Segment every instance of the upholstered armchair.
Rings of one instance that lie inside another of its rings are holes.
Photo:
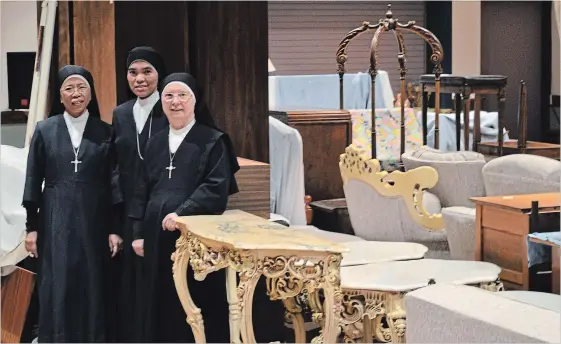
[[[486,163],[484,156],[480,153],[468,151],[450,152],[444,152],[424,146],[414,151],[403,153],[402,158],[406,171],[425,166],[433,167],[437,172],[439,177],[438,182],[430,191],[441,201],[442,213],[447,235],[451,258],[461,260],[472,260],[474,255],[473,247],[466,247],[463,243],[467,240],[464,228],[472,226],[475,216],[475,205],[468,199],[472,197],[485,196],[485,186],[482,174],[482,170]]]
[[[437,163],[433,161],[422,161],[422,165],[434,167],[439,173],[439,183],[431,191],[438,195],[442,203],[442,213],[452,259],[473,260],[475,252],[475,208],[469,197],[508,195],[553,192],[560,190],[561,162],[556,160],[529,154],[517,154],[496,158],[486,163],[481,161],[482,157],[477,160],[481,167],[470,166],[468,162],[458,161],[452,161],[456,166],[456,172],[447,174],[442,167],[446,163]],[[463,197],[450,203],[444,203],[448,200],[438,192],[447,190],[451,197]],[[412,165],[410,159],[404,155],[403,159],[407,168],[421,166],[417,160]],[[480,153],[470,152],[449,152],[442,155],[455,154],[474,157]],[[476,172],[480,168],[480,173]]]
[[[339,165],[344,185],[344,191],[351,223],[356,236],[371,241],[414,242],[427,246],[429,250],[424,257],[431,258],[449,258],[448,245],[438,199],[433,195],[425,191],[435,186],[438,180],[438,175],[432,167],[421,167],[406,172],[396,171],[389,173],[381,170],[379,161],[375,159],[370,159],[357,147],[351,144],[341,156]]]

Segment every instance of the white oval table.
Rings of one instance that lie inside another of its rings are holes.
[[[406,315],[403,299],[406,293],[435,283],[443,283],[463,285],[471,285],[493,291],[502,290],[502,285],[499,280],[500,268],[494,264],[486,262],[427,259],[392,261],[363,265],[341,267],[341,286],[343,294],[343,311],[340,319],[344,332],[345,342],[353,342],[360,338],[370,343],[374,337],[377,341],[399,343],[405,341]],[[385,317],[388,327],[382,324]]]
[[[376,263],[396,261],[422,259],[429,249],[424,245],[416,243],[402,242],[359,241],[356,242],[345,242],[340,244],[349,249],[349,252],[343,253],[343,258],[341,263],[341,267],[346,267]]]
[[[358,241],[342,242],[341,246],[347,247],[349,251],[342,254],[341,271],[349,267],[377,263],[384,263],[405,260],[415,260],[423,258],[428,250],[426,246],[418,243],[400,242]],[[323,326],[323,316],[321,299],[318,292],[314,292],[309,295],[308,302],[313,312],[312,319],[321,326]],[[349,333],[362,334],[362,329],[361,318],[348,324],[343,324],[344,331]],[[295,338],[305,338],[305,333],[300,332],[296,329],[304,329],[303,324],[296,326],[296,321],[303,321],[299,315],[293,312],[287,318],[292,320],[294,324]],[[301,307],[285,307],[290,313],[290,310],[301,311]],[[346,335],[347,338],[356,337],[356,335],[351,336]]]

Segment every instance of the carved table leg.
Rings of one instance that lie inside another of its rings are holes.
[[[374,322],[374,329],[375,329],[374,333],[375,339],[379,342],[386,343],[391,342],[391,331],[388,327],[384,326],[384,321],[382,320],[386,319],[385,313],[381,315],[377,316]]]
[[[190,256],[187,247],[187,240],[183,235],[176,241],[176,252],[172,255],[173,265],[173,276],[178,296],[187,315],[187,322],[191,327],[195,338],[195,342],[199,344],[206,343],[203,318],[200,309],[195,304],[192,299],[188,288],[187,275],[188,264]]]
[[[342,298],[343,300],[340,284],[340,269],[341,255],[331,255],[326,258],[327,271],[325,271],[325,280],[322,287],[324,292],[325,302],[324,311],[325,309],[325,325],[323,329],[323,343],[336,343],[339,332],[339,326],[340,316],[342,309]]]
[[[322,303],[321,303],[319,291],[318,289],[317,289],[310,293],[309,292],[308,303],[312,312],[312,321],[321,326],[319,327],[321,328],[325,327],[324,326],[324,318],[323,314],[324,312]]]
[[[354,342],[360,339],[366,343],[371,343],[377,331],[378,321],[379,316],[384,314],[384,310],[383,306],[385,298],[385,293],[365,290],[343,290],[343,309],[340,322],[343,327],[343,331],[345,336],[345,342]]]
[[[253,298],[256,285],[261,275],[261,272],[255,266],[249,270],[243,270],[240,274],[240,282],[237,289],[237,295],[240,300],[241,316],[241,332],[243,343],[249,344],[250,343],[256,343],[255,335],[253,330],[252,315]]]
[[[392,343],[405,343],[406,323],[406,314],[404,304],[404,295],[401,293],[392,293],[388,295],[387,309],[387,313],[386,317],[389,327],[391,331]]]
[[[286,310],[286,320],[293,325],[295,338],[295,343],[306,343],[306,335],[304,318],[301,314],[302,310],[301,306],[297,304],[295,297],[282,300]]]
[[[229,304],[229,313],[230,335],[230,339],[231,343],[237,344],[241,343],[240,338],[240,308],[239,301],[237,297],[236,276],[236,271],[232,267],[228,267],[226,271],[226,276],[227,300]]]

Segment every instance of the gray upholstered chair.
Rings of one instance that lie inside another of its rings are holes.
[[[438,183],[430,190],[441,202],[444,225],[446,229],[451,258],[459,260],[472,260],[474,255],[473,247],[464,244],[466,233],[463,228],[471,226],[475,217],[475,205],[468,199],[472,197],[485,196],[485,186],[482,174],[482,170],[486,163],[484,156],[480,153],[468,151],[450,152],[443,152],[429,147],[423,146],[414,151],[403,153],[402,158],[406,171],[423,166],[430,166],[436,170],[439,176]]]
[[[431,166],[439,172],[439,182],[432,190],[439,198],[442,204],[442,213],[452,259],[467,260],[473,260],[475,252],[475,208],[469,197],[507,195],[551,192],[560,191],[561,162],[551,159],[529,154],[521,154],[505,156],[493,159],[486,163],[482,155],[475,152],[434,152],[424,147],[415,152],[407,153],[402,156],[406,169],[422,166]]]

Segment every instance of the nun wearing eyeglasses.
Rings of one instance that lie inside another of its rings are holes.
[[[111,222],[113,207],[121,198],[112,198],[111,175],[113,169],[112,128],[101,120],[92,75],[81,66],[67,65],[58,72],[58,88],[54,95],[50,117],[36,125],[29,150],[23,204],[27,211],[27,230],[26,247],[32,257],[38,259],[39,331],[38,342],[105,342],[104,273],[105,264],[121,250],[122,241]]]
[[[188,324],[173,281],[171,255],[175,250],[175,243],[180,234],[176,227],[176,219],[180,216],[222,214],[225,210],[229,196],[238,191],[234,174],[240,169],[228,135],[216,128],[211,116],[200,98],[195,79],[187,73],[174,73],[164,79],[161,92],[163,110],[169,122],[169,128],[158,133],[149,140],[144,155],[142,174],[138,181],[135,195],[129,216],[135,221],[133,247],[136,253],[143,258],[143,291],[142,304],[144,311],[143,342],[194,342],[192,331]],[[230,342],[224,269],[211,274],[203,281],[195,281],[192,270],[188,270],[189,288],[194,301],[203,312],[206,338],[208,343]]]

